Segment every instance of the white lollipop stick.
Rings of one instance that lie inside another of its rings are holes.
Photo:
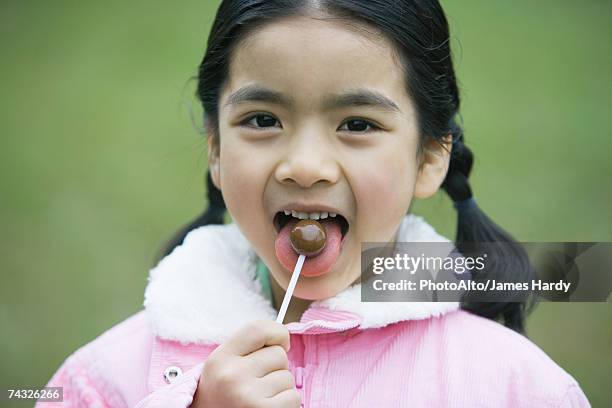
[[[305,255],[299,255],[298,259],[291,278],[282,303],[277,317],[276,322],[282,324],[289,304],[299,276],[303,265],[305,260]]]

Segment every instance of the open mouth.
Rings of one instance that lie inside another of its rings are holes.
[[[307,213],[286,210],[284,211],[280,211],[275,214],[273,221],[274,227],[278,233],[289,221],[304,219],[310,219],[322,222],[337,222],[341,229],[342,239],[344,239],[349,229],[349,223],[343,215],[338,213],[318,212]]]
[[[276,213],[273,219],[273,223],[277,233],[275,241],[275,250],[277,259],[288,273],[292,272],[298,260],[298,254],[291,244],[290,231],[298,221],[307,219],[317,221],[325,228],[326,236],[325,244],[321,252],[311,256],[307,255],[301,271],[301,275],[312,277],[323,275],[331,271],[339,257],[349,229],[349,224],[345,216],[336,212],[330,212],[328,207],[327,211],[305,212],[292,209],[283,209]],[[311,211],[317,207],[308,209]]]

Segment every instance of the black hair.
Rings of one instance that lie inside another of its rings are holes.
[[[483,241],[504,243],[498,255],[505,261],[496,264],[496,276],[506,276],[526,273],[524,252],[511,236],[492,221],[474,202],[468,180],[473,162],[473,154],[466,145],[462,127],[457,121],[460,105],[460,99],[452,60],[449,29],[445,14],[438,0],[223,0],[218,9],[208,40],[206,52],[198,70],[197,96],[202,103],[206,128],[218,147],[219,136],[218,107],[220,94],[228,79],[232,51],[248,33],[270,22],[287,17],[317,14],[352,23],[357,22],[376,29],[391,40],[405,73],[407,92],[415,104],[422,143],[428,137],[441,142],[446,135],[452,135],[452,150],[449,169],[442,187],[456,204],[458,214],[457,233],[455,243],[460,252],[469,243],[477,243]],[[468,302],[462,302],[462,308],[475,314],[499,321],[517,332],[524,333],[524,316],[531,306],[526,302]],[[184,238],[189,231],[200,226],[223,223],[225,207],[221,193],[212,183],[209,173],[206,178],[209,205],[205,212],[175,234],[162,252],[162,256],[169,254]]]

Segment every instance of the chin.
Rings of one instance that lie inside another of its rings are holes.
[[[351,282],[334,282],[334,285],[330,282],[325,282],[325,276],[320,276],[322,277],[308,278],[301,277],[294,292],[294,296],[306,300],[310,300],[314,301],[329,298],[335,296],[351,285]]]

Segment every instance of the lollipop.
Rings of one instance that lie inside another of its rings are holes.
[[[326,235],[325,228],[318,222],[314,220],[299,220],[291,230],[290,235],[291,246],[299,255],[298,259],[280,308],[276,321],[282,324],[291,298],[306,257],[310,257],[318,255],[324,249],[326,242]]]
[[[300,220],[292,229],[290,235],[290,239],[292,247],[298,254],[304,255],[309,257],[318,255],[323,249],[326,243],[326,230],[318,221],[308,219],[310,220]]]

